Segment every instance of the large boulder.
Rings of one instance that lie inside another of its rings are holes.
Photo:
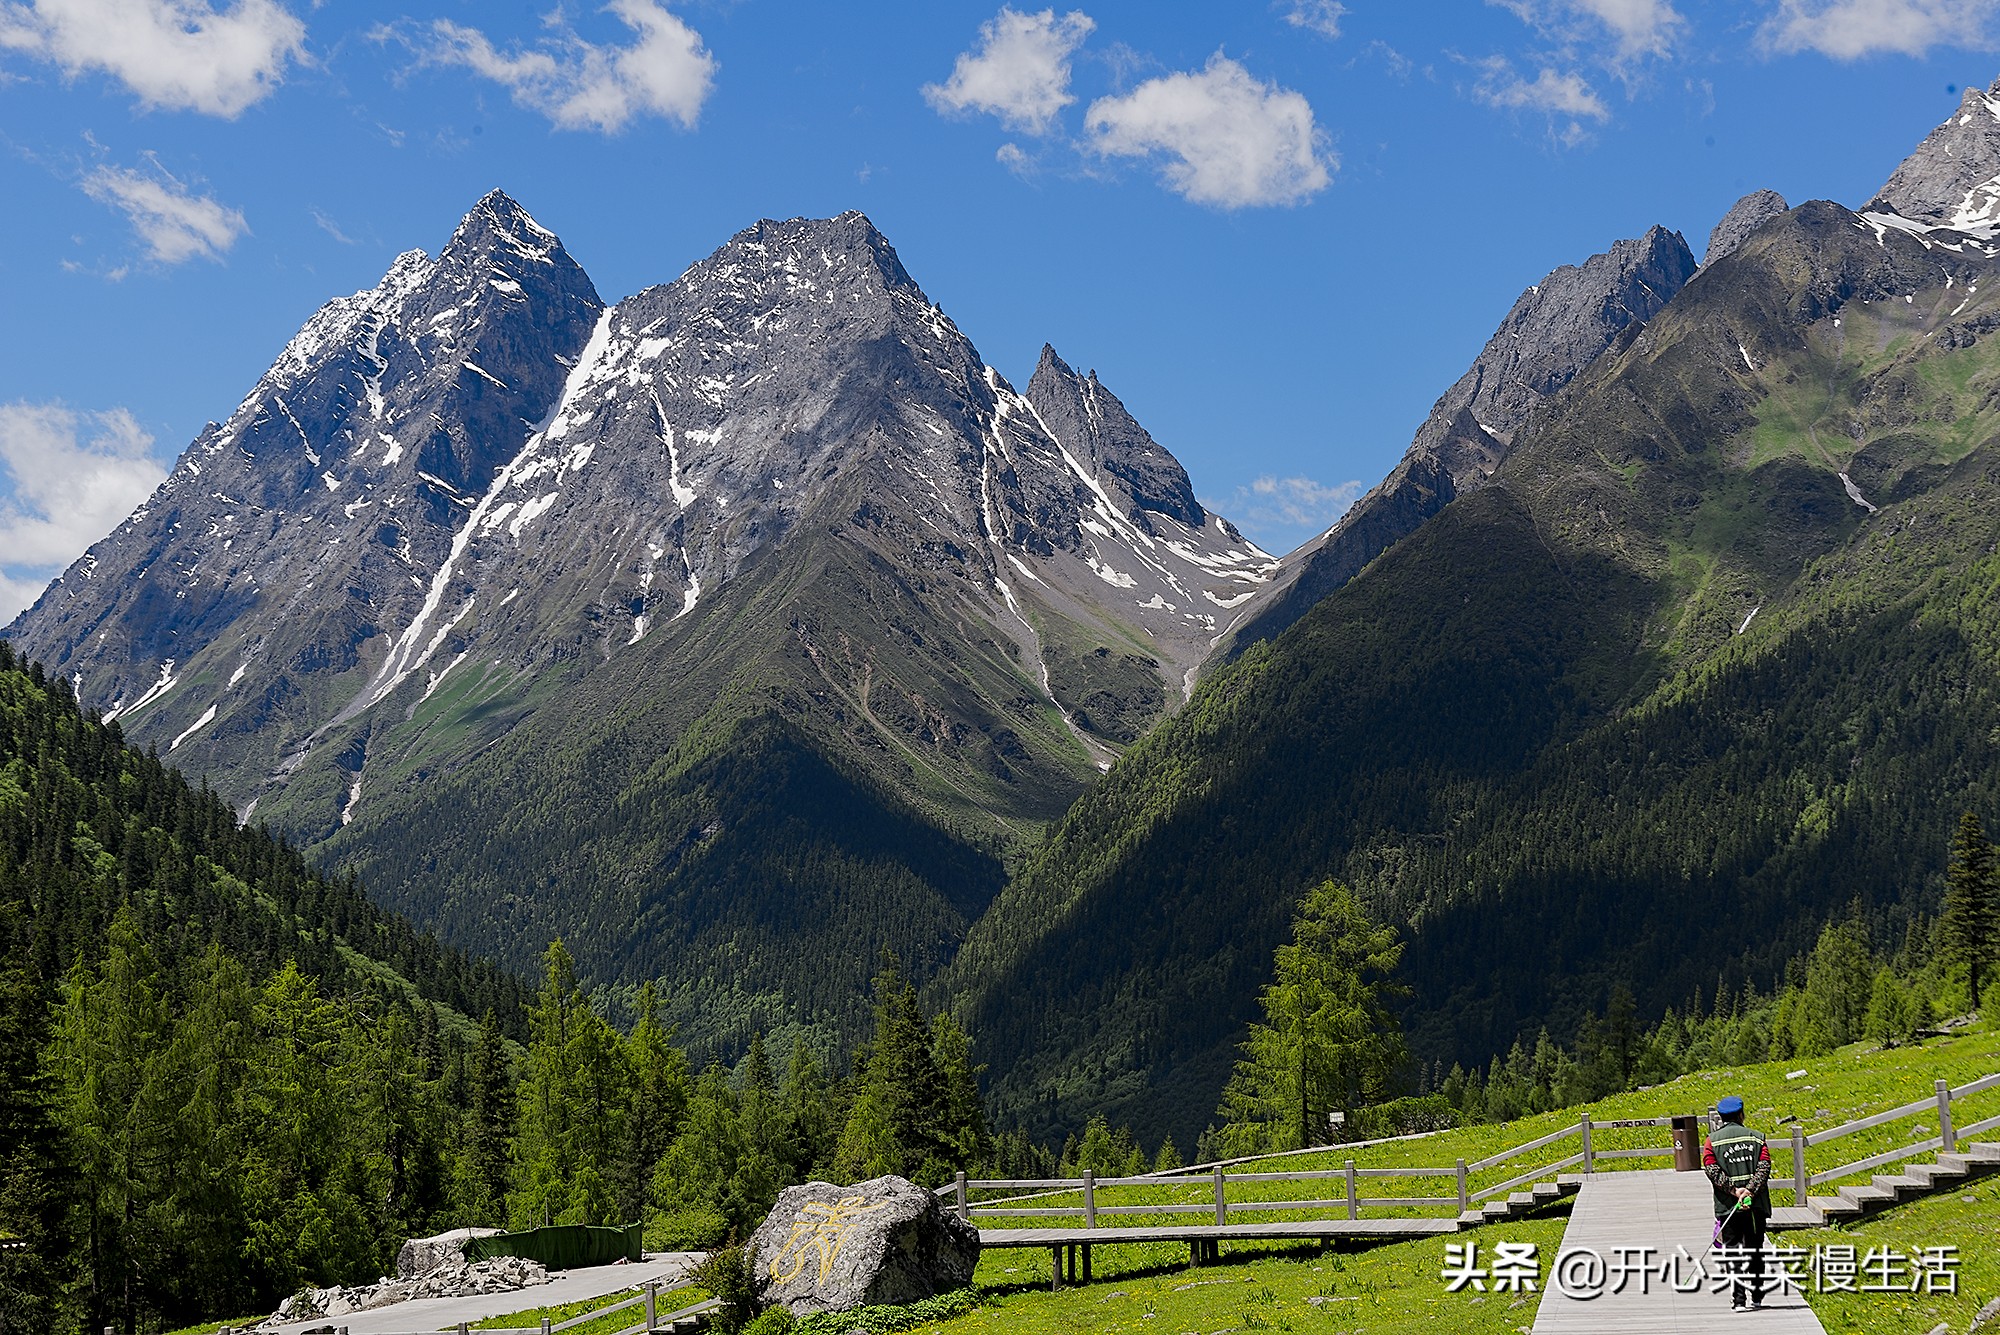
[[[503,1231],[496,1228],[464,1227],[427,1238],[413,1238],[404,1243],[397,1257],[397,1277],[401,1279],[417,1278],[445,1265],[464,1267],[463,1245],[473,1238],[493,1235]]]
[[[814,1182],[786,1189],[749,1243],[749,1255],[761,1298],[767,1303],[782,1303],[798,1316],[870,1305],[901,1305],[961,1288],[971,1281],[981,1246],[977,1229],[943,1208],[932,1193],[900,1177],[884,1176],[851,1186]]]

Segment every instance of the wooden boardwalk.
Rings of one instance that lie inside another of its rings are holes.
[[[1184,1243],[1188,1246],[1192,1266],[1219,1261],[1222,1240],[1306,1240],[1326,1242],[1338,1238],[1363,1238],[1380,1241],[1454,1233],[1461,1227],[1457,1219],[1421,1218],[1385,1218],[1342,1220],[1242,1222],[1224,1224],[1148,1226],[1116,1228],[1073,1228],[980,1229],[981,1249],[1046,1248],[1051,1251],[1052,1287],[1092,1281],[1092,1246],[1158,1242]]]
[[[1180,1225],[1103,1228],[980,1229],[982,1247],[989,1249],[1053,1247],[1071,1245],[1193,1241],[1364,1238],[1383,1241],[1455,1233],[1460,1226],[1455,1219],[1431,1217],[1309,1221],[1235,1222],[1224,1225]]]
[[[1622,1249],[1632,1265],[1673,1260],[1677,1246],[1696,1259],[1707,1249],[1713,1232],[1712,1193],[1706,1176],[1697,1172],[1629,1171],[1589,1176],[1576,1200],[1561,1244],[1564,1252],[1587,1248],[1603,1259],[1607,1272],[1602,1295],[1588,1300],[1567,1296],[1555,1281],[1555,1258],[1543,1257],[1544,1294],[1533,1329],[1534,1335],[1599,1335],[1610,1330],[1625,1335],[1701,1335],[1738,1323],[1759,1335],[1824,1335],[1824,1328],[1798,1292],[1768,1296],[1762,1312],[1732,1315],[1728,1295],[1704,1283],[1691,1292],[1681,1292],[1655,1272],[1649,1276],[1628,1275],[1622,1292],[1611,1292]],[[1684,1264],[1678,1270],[1685,1283],[1693,1271]],[[1652,1249],[1643,1259],[1637,1249]]]

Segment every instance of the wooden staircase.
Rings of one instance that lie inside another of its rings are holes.
[[[1476,1208],[1466,1210],[1457,1217],[1458,1227],[1463,1228],[1517,1219],[1554,1202],[1577,1193],[1584,1180],[1582,1176],[1565,1174],[1551,1181],[1533,1183],[1527,1190],[1513,1192],[1504,1198],[1489,1201]]]
[[[1964,1144],[1955,1152],[1941,1152],[1934,1163],[1906,1164],[1898,1174],[1876,1174],[1868,1184],[1840,1186],[1833,1196],[1810,1196],[1805,1206],[1773,1209],[1770,1225],[1773,1229],[1818,1227],[1831,1223],[1855,1221],[1914,1198],[1957,1187],[1968,1181],[2000,1171],[2000,1143],[1976,1142]]]

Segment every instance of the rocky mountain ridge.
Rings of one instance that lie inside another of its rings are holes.
[[[212,781],[238,808],[363,873],[378,895],[471,946],[520,963],[561,932],[597,979],[653,977],[658,949],[705,949],[674,1012],[690,1035],[737,1042],[752,1013],[848,1023],[885,939],[919,976],[940,963],[998,885],[1000,852],[1033,835],[1182,695],[1226,618],[1269,583],[1278,563],[1200,505],[1183,470],[1102,384],[1046,349],[1024,393],[990,368],[862,214],[755,224],[677,277],[606,306],[556,237],[498,191],[479,202],[435,259],[411,251],[372,290],[332,302],[309,321],[229,419],[202,432],[156,495],[52,585],[8,634],[127,731]]]
[[[1457,498],[1484,485],[1547,399],[1662,309],[1696,271],[1695,261],[1681,235],[1656,225],[1639,238],[1623,240],[1578,266],[1562,265],[1522,293],[1469,369],[1438,399],[1397,467],[1318,540],[1288,555],[1276,588],[1255,601],[1227,636],[1227,657],[1282,632],[1314,605]]]
[[[2000,79],[1988,88],[1966,87],[1958,112],[1939,125],[1890,177],[1876,197],[1862,212],[1891,212],[1910,222],[1962,231],[1988,231],[2000,226]]]
[[[374,290],[332,302],[307,323],[229,420],[201,433],[159,493],[55,583],[9,632],[15,641],[69,675],[82,698],[205,769],[245,804],[277,790],[323,741],[392,698],[406,711],[479,656],[523,670],[583,656],[606,657],[687,616],[760,551],[779,543],[854,470],[864,473],[866,498],[849,520],[958,571],[1046,685],[1036,608],[1157,654],[1163,700],[1178,698],[1225,614],[1264,584],[1277,564],[1196,502],[1185,473],[1092,377],[1080,379],[1048,349],[1025,396],[985,364],[862,215],[756,225],[670,283],[605,307],[558,239],[497,191],[471,211],[437,259],[407,252]],[[1076,727],[1078,742],[1105,760],[1119,739]]]

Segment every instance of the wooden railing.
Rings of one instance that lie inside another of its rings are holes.
[[[1338,1169],[1227,1173],[1226,1162],[1136,1176],[1100,1178],[1088,1170],[1079,1178],[1023,1179],[971,1179],[962,1173],[938,1194],[951,1196],[961,1220],[1083,1218],[1085,1229],[1097,1229],[1099,1217],[1140,1216],[1197,1216],[1216,1225],[1226,1225],[1232,1213],[1287,1212],[1332,1212],[1354,1221],[1366,1210],[1431,1210],[1449,1207],[1457,1214],[1528,1184],[1575,1167],[1595,1172],[1597,1160],[1672,1157],[1671,1147],[1598,1150],[1593,1145],[1594,1132],[1610,1128],[1668,1127],[1672,1118],[1629,1119],[1607,1122],[1584,1117],[1560,1130],[1475,1161],[1458,1160],[1450,1166],[1362,1168],[1350,1157]],[[1110,1188],[1183,1187],[1210,1186],[1209,1198],[1198,1204],[1103,1204],[1097,1193]],[[1535,1165],[1496,1184],[1472,1190],[1472,1176],[1575,1137],[1580,1145],[1576,1152]],[[1300,1182],[1339,1183],[1339,1193],[1303,1198],[1231,1199],[1229,1188]],[[1452,1194],[1362,1196],[1363,1181],[1449,1179]],[[998,1201],[974,1202],[975,1190],[1034,1193]],[[1059,1194],[1080,1195],[1080,1204],[1032,1205],[1023,1203]],[[1338,1153],[1341,1145],[1291,1153]]]
[[[2000,1087],[2000,1073],[1995,1073],[1953,1088],[1943,1079],[1936,1080],[1933,1095],[1897,1107],[1809,1134],[1794,1123],[1788,1144],[1772,1144],[1773,1156],[1788,1152],[1791,1157],[1793,1203],[1806,1206],[1810,1188],[1933,1152],[1953,1153],[1959,1141],[2000,1126],[2000,1115],[1954,1127],[1952,1102]],[[1807,1172],[1806,1150],[1841,1138],[1935,1111],[1940,1134],[1814,1173]]]
[[[1228,1167],[1254,1160],[1236,1159],[1135,1176],[1034,1179],[969,1179],[963,1173],[937,1193],[952,1200],[959,1218],[969,1220],[1082,1218],[1085,1229],[1097,1229],[1099,1217],[1182,1216],[1226,1226],[1231,1215],[1278,1211],[1324,1212],[1321,1217],[1359,1219],[1368,1210],[1434,1210],[1448,1207],[1459,1213],[1565,1171],[1598,1172],[1607,1164],[1674,1156],[1670,1145],[1599,1149],[1595,1138],[1604,1131],[1671,1127],[1674,1117],[1595,1120],[1586,1114],[1570,1125],[1476,1161],[1458,1160],[1450,1166],[1362,1168],[1350,1157],[1336,1170],[1227,1172]],[[1789,1154],[1794,1203],[1804,1205],[1811,1187],[1935,1151],[1951,1152],[1959,1140],[2000,1126],[1999,1115],[1954,1128],[1952,1103],[2000,1087],[2000,1072],[1954,1087],[1939,1079],[1932,1096],[1809,1134],[1795,1123],[1788,1141],[1771,1139],[1773,1159]],[[1807,1149],[1933,1111],[1939,1119],[1939,1135],[1808,1174]],[[1124,1204],[1099,1202],[1098,1192],[1112,1188],[1209,1186],[1210,1192],[1200,1203]],[[1304,1199],[1229,1199],[1230,1189],[1299,1182],[1337,1183],[1339,1190]],[[1452,1194],[1363,1196],[1364,1181],[1449,1179]],[[1471,1177],[1573,1140],[1577,1147],[1568,1154],[1530,1165],[1501,1181],[1473,1190]],[[1284,1152],[1288,1154],[1330,1154],[1388,1143],[1373,1141]],[[1033,1193],[976,1202],[971,1193],[988,1191]],[[1056,1195],[1080,1195],[1080,1203],[1030,1204]],[[1717,1122],[1712,1108],[1695,1119],[1707,1129]],[[1392,1138],[1404,1142],[1441,1133]]]

